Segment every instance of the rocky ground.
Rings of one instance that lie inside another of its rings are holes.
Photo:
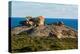
[[[77,38],[77,31],[69,27],[62,23],[63,24],[57,24],[43,25],[35,27],[34,26],[28,27],[26,26],[16,27],[11,30],[11,34],[21,34],[19,33],[25,32],[30,36],[40,36],[38,37],[47,36],[51,36],[59,38]]]

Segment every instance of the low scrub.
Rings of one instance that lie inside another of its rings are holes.
[[[77,43],[78,42],[76,38],[70,38],[60,39],[52,37],[45,37],[47,36],[41,37],[36,36],[32,37],[34,36],[29,36],[25,33],[23,33],[16,35],[12,35],[11,38],[11,52],[27,52],[40,51],[47,51],[56,50],[60,50],[73,49],[77,49],[78,48]]]

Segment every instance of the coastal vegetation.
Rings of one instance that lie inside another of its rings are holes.
[[[11,52],[27,52],[40,51],[47,51],[58,50],[62,50],[73,49],[77,49],[78,48],[77,44],[78,44],[77,38],[63,38],[59,39],[55,37],[45,37],[47,36],[42,37],[34,36],[36,37],[30,36],[29,36],[24,32],[22,33],[21,33],[17,35],[13,35],[10,37],[12,37],[11,41],[11,45],[12,49],[11,47]]]

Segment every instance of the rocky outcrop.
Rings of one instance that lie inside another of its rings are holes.
[[[29,36],[40,36],[38,37],[47,36],[61,38],[77,38],[77,31],[76,31],[71,28],[66,26],[63,22],[60,22],[56,24],[47,25],[43,25],[35,27],[36,26],[32,27],[34,26],[30,27],[25,26],[17,27],[16,27],[11,30],[12,34],[18,34],[22,32],[26,32]]]
[[[19,22],[21,23],[19,24],[23,25],[27,26],[25,25],[30,26],[37,26],[44,25],[44,20],[45,22],[44,17],[44,16],[33,17],[29,16],[25,18],[28,18],[24,21]]]
[[[12,29],[11,30],[11,34],[18,34],[25,31],[29,30],[33,27],[21,26],[20,27],[16,27]]]

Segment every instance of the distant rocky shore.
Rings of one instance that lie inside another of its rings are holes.
[[[14,27],[16,28],[11,29],[11,33],[12,35],[15,34],[16,34],[16,35],[21,33],[24,32],[28,34],[30,36],[40,36],[38,37],[47,36],[60,38],[77,38],[78,34],[76,33],[78,32],[73,29],[67,26],[62,22],[55,22],[57,23],[46,25],[48,24],[44,24],[44,20],[45,21],[43,16],[41,16],[37,17],[38,20],[37,21],[33,19],[33,18],[29,16],[28,18],[30,19],[28,21],[24,21],[23,24],[25,24],[25,25],[18,27]],[[28,25],[29,25],[29,26],[28,27]]]

